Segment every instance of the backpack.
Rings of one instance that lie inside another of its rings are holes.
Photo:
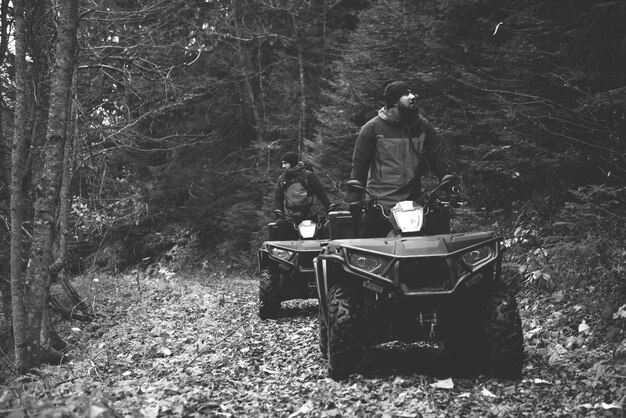
[[[308,215],[313,204],[313,196],[310,195],[308,189],[308,181],[306,175],[306,170],[302,170],[302,172],[288,179],[283,181],[283,199],[285,215],[291,218],[301,218]]]

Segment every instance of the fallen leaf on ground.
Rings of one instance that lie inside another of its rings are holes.
[[[289,415],[289,418],[293,418],[301,415],[305,415],[312,411],[314,406],[311,400],[309,400],[299,408],[299,410]]]
[[[491,392],[487,389],[483,387],[481,393],[483,396],[490,397],[496,397],[496,395]]]
[[[430,385],[431,387],[443,389],[451,389],[455,386],[451,378],[449,378],[444,380],[440,380]]]
[[[589,333],[591,329],[590,328],[588,324],[587,324],[584,319],[578,327],[578,332],[581,333]]]
[[[604,402],[601,403],[602,408],[606,410],[607,409],[619,409],[623,408],[626,397],[626,396],[622,397],[620,401],[615,401],[610,404],[608,404]]]

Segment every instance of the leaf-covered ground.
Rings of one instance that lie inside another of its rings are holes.
[[[72,361],[64,366],[44,366],[40,374],[18,377],[7,372],[0,387],[0,416],[16,417],[33,416],[55,417],[76,416],[100,417],[221,416],[340,417],[363,416],[396,417],[483,416],[623,416],[626,381],[624,369],[613,353],[624,335],[624,320],[621,309],[595,322],[583,306],[567,304],[566,296],[559,292],[540,298],[519,294],[519,300],[526,340],[526,363],[521,381],[502,381],[486,377],[460,378],[447,369],[436,346],[390,344],[367,351],[362,372],[341,383],[329,379],[318,349],[317,302],[313,300],[284,302],[282,319],[262,321],[257,317],[257,278],[239,277],[172,274],[163,269],[151,275],[134,273],[116,276],[83,276],[82,288],[88,290],[99,317],[91,325],[78,322],[58,326],[71,344]]]

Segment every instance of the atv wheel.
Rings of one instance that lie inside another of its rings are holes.
[[[482,322],[480,312],[473,306],[459,304],[459,309],[451,313],[450,317],[446,320],[444,343],[444,350],[451,373],[461,376],[466,377],[475,375],[479,373],[483,367],[483,356],[485,344],[485,336],[481,326]]]
[[[276,319],[279,315],[280,306],[279,283],[279,278],[277,273],[271,274],[269,270],[262,270],[259,285],[259,316],[262,320],[269,319]]]
[[[521,377],[523,362],[523,335],[520,317],[516,301],[514,296],[502,282],[494,288],[493,292],[488,300],[484,325],[486,340],[486,367],[488,372],[495,377],[511,379],[516,379]]]
[[[322,359],[328,359],[328,328],[325,321],[321,307],[320,307],[318,316],[319,326],[319,347]]]
[[[364,342],[363,334],[364,330],[363,319],[361,315],[362,297],[356,289],[340,285],[336,285],[330,289],[328,296],[329,309],[328,316],[328,372],[330,377],[336,380],[344,379],[357,369],[360,363]]]
[[[452,371],[461,375],[473,375],[484,371],[495,377],[515,379],[521,376],[523,357],[523,337],[520,318],[515,299],[504,284],[500,283],[486,289],[487,295],[483,297],[470,297],[475,303],[465,304],[448,319],[448,325],[444,345]]]

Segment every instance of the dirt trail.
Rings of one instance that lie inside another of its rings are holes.
[[[527,360],[522,381],[500,381],[481,376],[472,379],[452,377],[436,347],[390,345],[367,351],[362,373],[340,383],[327,378],[325,363],[318,354],[317,301],[293,301],[283,304],[283,316],[280,320],[259,321],[257,314],[257,281],[253,278],[209,277],[158,274],[153,277],[130,275],[103,277],[91,287],[101,315],[94,325],[71,324],[73,340],[72,363],[59,367],[45,367],[42,378],[12,380],[0,389],[0,411],[23,408],[28,416],[84,416],[89,411],[93,417],[230,416],[294,417],[299,416],[334,417],[365,416],[399,417],[440,416],[565,416],[621,416],[623,409],[602,407],[620,399],[620,380],[604,379],[597,372],[595,385],[589,381],[588,364],[571,363],[550,366],[534,356]],[[530,330],[532,307],[522,300],[521,306],[525,332]]]

